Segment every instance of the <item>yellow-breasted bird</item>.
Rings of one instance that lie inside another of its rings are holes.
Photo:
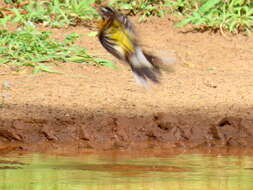
[[[98,37],[102,45],[106,50],[119,59],[124,61],[128,63],[132,70],[137,81],[143,86],[147,86],[147,79],[148,79],[155,83],[159,83],[158,77],[160,73],[159,66],[154,62],[159,59],[154,56],[143,51],[138,43],[135,31],[132,24],[125,15],[121,14],[115,10],[109,7],[101,7],[99,11],[102,18],[99,29]]]

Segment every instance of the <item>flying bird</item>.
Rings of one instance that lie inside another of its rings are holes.
[[[107,51],[120,60],[122,60],[127,63],[128,63],[131,69],[134,74],[136,81],[140,84],[145,87],[147,86],[147,81],[149,80],[155,83],[159,83],[160,67],[156,62],[160,62],[162,60],[157,57],[153,55],[142,50],[138,42],[137,37],[134,26],[126,16],[118,12],[114,9],[110,7],[105,6],[100,8],[99,12],[102,18],[99,27],[98,38],[102,45]]]

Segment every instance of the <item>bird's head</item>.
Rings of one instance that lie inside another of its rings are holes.
[[[108,19],[114,17],[116,15],[116,11],[110,7],[106,6],[104,7],[100,7],[99,12],[103,19]]]

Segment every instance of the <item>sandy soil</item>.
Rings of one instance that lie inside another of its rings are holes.
[[[90,64],[73,64],[69,63],[59,64],[56,68],[66,73],[61,75],[45,73],[34,75],[28,73],[13,74],[4,65],[0,67],[0,104],[0,149],[8,148],[37,149],[44,147],[75,146],[79,148],[104,149],[129,149],[155,147],[167,148],[177,146],[185,147],[252,146],[253,138],[253,83],[253,36],[247,37],[242,35],[224,38],[218,34],[190,32],[174,27],[172,22],[167,19],[154,18],[145,23],[135,23],[145,49],[161,55],[174,55],[177,59],[173,73],[163,73],[161,85],[151,85],[151,89],[146,90],[136,85],[131,72],[127,66],[121,64],[103,49],[96,38],[87,36],[90,30],[82,26],[60,30],[54,29],[55,36],[61,40],[63,35],[74,31],[84,35],[77,44],[87,48],[92,53],[113,61],[119,65],[117,70]]]

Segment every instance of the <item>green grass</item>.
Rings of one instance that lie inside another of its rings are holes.
[[[164,9],[167,7],[168,9],[169,5],[167,0],[123,0],[111,0],[109,4],[110,5],[118,9],[124,10],[129,12],[126,14],[134,15],[139,14],[140,16],[139,21],[145,21],[148,17],[152,16],[156,16],[161,17],[163,16],[168,12]]]
[[[233,33],[245,32],[250,33],[252,29],[253,23],[253,1],[245,0],[230,0],[226,1],[222,0],[208,0],[204,1],[199,0],[197,1],[195,0],[196,4],[200,6],[196,10],[189,12],[185,11],[185,16],[188,17],[176,25],[180,27],[190,24],[194,25],[195,29],[206,30],[216,30],[214,31],[220,30],[221,32],[226,31]]]
[[[140,21],[146,20],[150,16],[157,16],[161,17],[168,14],[173,14],[178,16],[182,21],[176,25],[181,27],[191,23],[196,29],[207,30],[225,30],[234,33],[245,32],[249,33],[252,29],[253,21],[253,1],[249,0],[112,0],[108,3],[115,8],[122,10],[128,14],[133,15],[140,14]],[[46,0],[38,1],[32,0],[28,2],[24,0],[5,0],[6,4],[12,6],[9,8],[0,8],[0,24],[6,27],[8,22],[14,22],[20,24],[25,24],[28,22],[39,24],[52,27],[65,27],[70,25],[74,25],[94,19],[98,18],[98,14],[94,6],[98,7],[104,1],[92,0]]]
[[[3,28],[0,32],[0,65],[7,64],[13,66],[18,70],[28,66],[33,68],[33,73],[37,73],[42,71],[47,72],[58,72],[46,63],[62,63],[66,62],[87,63],[93,63],[110,67],[115,68],[115,65],[110,61],[98,58],[89,54],[85,48],[75,46],[74,43],[78,40],[80,36],[74,33],[67,35],[63,41],[58,41],[52,38],[50,30],[51,27],[61,28],[79,24],[86,22],[92,19],[97,18],[98,14],[93,6],[95,0],[47,0],[37,1],[33,0],[29,1],[21,0],[5,0],[5,6],[0,8],[0,24]],[[14,23],[18,25],[20,29],[13,32],[7,30],[10,23]],[[48,31],[44,32],[39,31],[36,29],[36,25],[40,25],[48,27]]]
[[[9,0],[5,4],[11,6],[11,8],[1,8],[0,13],[4,16],[0,21],[4,24],[9,21],[20,24],[25,24],[28,22],[32,22],[37,24],[41,24],[45,26],[56,27],[60,28],[65,27],[71,25],[76,25],[85,21],[90,20],[98,16],[96,9],[92,7],[95,1],[96,0],[44,0],[38,1],[32,0],[25,4],[26,1],[21,0],[17,1]]]
[[[227,31],[232,33],[236,33],[245,32],[249,34],[252,30],[253,22],[253,1],[249,0],[182,0],[111,0],[111,5],[119,9],[129,11],[126,13],[135,15],[138,14],[140,15],[140,21],[146,20],[150,16],[158,16],[160,17],[168,14],[172,14],[178,17],[181,21],[177,25],[178,27],[182,27],[188,24],[193,25],[196,30],[204,31],[209,30],[222,32]]]
[[[33,67],[33,73],[37,73],[41,71],[48,72],[58,72],[53,70],[51,66],[46,65],[45,63],[62,63],[66,62],[87,63],[95,63],[99,64],[113,67],[114,65],[109,61],[93,57],[94,56],[89,55],[86,49],[81,47],[75,46],[74,43],[79,37],[79,35],[75,33],[71,33],[65,37],[64,41],[57,41],[51,37],[51,32],[45,31],[44,32],[36,30],[35,26],[26,26],[25,28],[12,32],[5,30],[0,30],[0,64],[8,64],[20,69],[26,66]]]

